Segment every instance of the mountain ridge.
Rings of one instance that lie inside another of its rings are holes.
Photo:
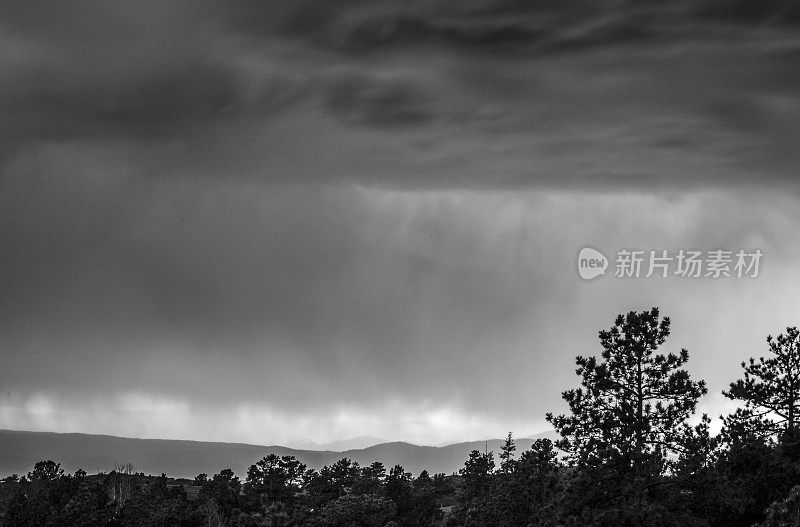
[[[379,444],[389,442],[387,439],[371,436],[358,436],[350,438],[321,443],[308,439],[295,440],[289,442],[284,446],[301,450],[328,451],[344,451],[354,449],[365,448]]]
[[[212,474],[229,467],[242,478],[249,466],[270,453],[294,456],[309,467],[318,469],[346,457],[364,466],[374,461],[380,461],[388,468],[398,464],[415,476],[425,469],[431,474],[441,472],[449,475],[462,467],[470,451],[488,449],[497,452],[504,439],[459,442],[443,446],[424,446],[401,441],[386,442],[367,447],[339,451],[298,449],[279,445],[268,445],[171,439],[141,439],[99,434],[18,431],[12,430],[0,430],[0,478],[16,473],[22,475],[31,470],[36,461],[50,459],[61,464],[64,471],[71,472],[81,468],[89,472],[111,471],[116,464],[131,462],[137,471],[151,474],[165,473],[174,477],[192,477],[201,473]],[[516,439],[517,455],[528,448],[539,437],[554,438],[554,431],[549,431],[531,437]]]

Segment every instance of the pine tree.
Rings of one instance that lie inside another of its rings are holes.
[[[562,396],[569,406],[570,415],[547,414],[547,419],[563,437],[556,445],[568,453],[571,461],[580,466],[601,466],[612,463],[623,474],[646,477],[658,476],[664,471],[667,453],[677,451],[679,426],[694,412],[698,398],[708,392],[703,381],[692,381],[687,371],[681,368],[688,360],[688,351],[683,349],[677,354],[661,354],[655,353],[670,334],[670,321],[668,317],[660,318],[658,308],[618,316],[612,329],[598,333],[602,347],[601,359],[578,356],[576,373],[581,376],[581,388],[565,391]]]
[[[462,500],[467,501],[483,497],[488,491],[495,465],[492,452],[481,453],[476,450],[472,450],[464,467],[459,470],[459,474],[463,477],[462,496]]]
[[[753,434],[757,436],[779,439],[785,444],[797,443],[800,437],[800,332],[797,327],[787,327],[786,332],[774,338],[770,335],[767,340],[771,354],[768,358],[761,357],[757,360],[751,357],[748,362],[742,362],[745,377],[730,384],[730,390],[722,392],[727,398],[744,402],[745,406],[725,418],[725,431],[728,436],[743,433]]]
[[[509,431],[504,443],[501,447],[501,451],[499,455],[501,471],[508,473],[512,472],[513,465],[514,451],[517,449],[512,436],[512,432]]]

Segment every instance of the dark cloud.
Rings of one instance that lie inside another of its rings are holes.
[[[340,116],[346,123],[380,126],[397,126],[420,125],[435,118],[435,108],[425,100],[425,95],[414,86],[404,85],[400,82],[374,80],[352,76],[334,82],[328,97],[327,107],[335,114]]]
[[[89,429],[118,411],[131,421],[114,430],[133,433],[151,417],[152,434],[189,436],[227,415],[234,439],[256,440],[271,427],[295,426],[304,433],[386,436],[401,424],[403,437],[449,439],[447,429],[470,435],[485,425],[537,422],[569,381],[572,355],[594,347],[595,334],[619,311],[660,305],[675,318],[676,340],[699,352],[698,371],[705,376],[732,353],[731,367],[776,324],[769,302],[796,316],[795,291],[776,285],[796,282],[790,263],[797,248],[795,182],[799,102],[791,8],[776,1],[761,9],[758,32],[715,22],[728,17],[679,4],[572,2],[172,2],[5,2],[0,9],[0,343],[2,351],[0,425]],[[629,246],[762,248],[770,259],[770,273],[758,282],[690,283],[671,288],[654,281],[581,283],[572,271],[575,255],[584,244],[610,251]],[[744,327],[741,312],[752,305],[761,310],[746,337],[711,340],[728,324]],[[695,322],[723,304],[713,332]]]
[[[798,77],[791,66],[792,33],[735,31],[720,24],[699,29],[690,22],[699,16],[687,3],[667,8],[649,4],[469,2],[455,4],[376,2],[245,2],[226,4],[178,2],[125,3],[113,8],[102,3],[6,3],[0,16],[3,32],[0,131],[4,160],[37,143],[75,141],[135,145],[151,158],[150,172],[163,175],[183,171],[262,181],[329,181],[345,179],[384,185],[497,187],[628,184],[630,176],[661,185],[665,175],[679,171],[696,184],[747,181],[754,165],[762,166],[763,177],[786,182],[794,159],[791,146],[799,133],[796,122]],[[788,4],[773,2],[765,21],[790,17]],[[633,46],[631,39],[655,32],[661,36]],[[536,50],[519,42],[535,32]]]

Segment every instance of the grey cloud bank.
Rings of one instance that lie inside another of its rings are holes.
[[[572,357],[597,351],[596,333],[622,311],[659,305],[674,321],[671,345],[690,349],[692,370],[717,391],[736,375],[740,359],[764,351],[764,336],[796,321],[798,230],[795,144],[800,136],[797,15],[790,3],[767,3],[754,15],[677,3],[672,9],[576,2],[526,9],[518,2],[466,2],[459,9],[400,3],[206,3],[7,3],[0,10],[0,242],[0,427],[276,443],[305,436],[318,441],[365,435],[432,442],[541,431],[543,412],[558,407],[560,391],[574,383]],[[620,248],[759,248],[765,252],[762,276],[750,282],[581,281],[573,266],[578,249],[587,245],[610,251]]]

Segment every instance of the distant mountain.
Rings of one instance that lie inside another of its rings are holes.
[[[132,463],[136,471],[148,474],[165,474],[175,477],[193,477],[200,473],[214,474],[225,468],[230,468],[240,476],[245,476],[248,467],[269,453],[294,456],[311,468],[319,468],[346,457],[364,466],[378,460],[388,468],[398,464],[417,476],[423,469],[432,474],[441,472],[450,474],[462,467],[471,450],[498,452],[504,440],[498,439],[458,443],[439,447],[414,445],[403,442],[389,442],[362,448],[339,451],[323,451],[251,444],[150,439],[138,439],[101,435],[14,431],[0,430],[0,477],[14,473],[24,474],[31,470],[36,461],[50,459],[60,463],[65,471],[70,472],[82,468],[88,472],[109,471],[118,463]],[[516,440],[517,454],[529,448],[536,437],[555,437],[554,431],[532,437]]]
[[[324,443],[318,443],[311,440],[305,439],[300,440],[289,443],[287,447],[300,450],[325,451],[337,451],[337,452],[356,449],[361,449],[387,442],[387,440],[371,436],[360,436],[352,438]]]

